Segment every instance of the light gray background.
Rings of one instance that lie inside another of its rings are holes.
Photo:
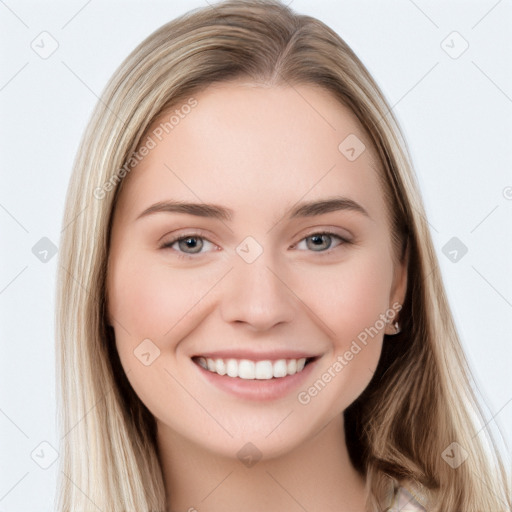
[[[512,440],[512,171],[512,1],[340,0],[295,0],[290,4],[295,10],[318,17],[338,32],[357,53],[384,91],[405,132],[416,169],[449,298],[491,430],[505,434],[508,445],[499,444],[504,455],[509,457]],[[41,441],[57,447],[54,375],[54,297],[57,257],[41,262],[31,250],[42,237],[47,237],[58,247],[65,194],[77,145],[96,100],[114,70],[138,43],[165,22],[190,9],[205,5],[205,0],[175,1],[84,1],[48,2],[0,0],[0,43],[2,62],[0,69],[0,184],[1,265],[0,270],[1,343],[0,394],[0,512],[52,510],[57,462],[45,470],[39,466],[52,462],[52,449]],[[455,236],[469,249],[457,263],[445,256],[442,248]],[[41,40],[43,30],[49,32],[60,46],[44,60],[31,48],[31,44],[50,49],[50,39]],[[465,41],[470,45],[458,58]]]

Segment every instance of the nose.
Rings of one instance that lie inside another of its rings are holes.
[[[235,267],[230,274],[230,278],[226,284],[221,307],[221,312],[223,320],[230,323],[243,324],[253,331],[266,331],[277,325],[290,322],[293,318],[295,304],[293,292],[288,288],[283,272],[276,271],[275,266],[265,256],[265,251],[257,260],[251,263],[247,263],[241,259],[235,262]]]

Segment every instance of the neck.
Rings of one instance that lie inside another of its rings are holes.
[[[255,512],[263,509],[269,512],[287,510],[292,511],[315,510],[343,512],[365,512],[364,479],[351,464],[346,447],[342,415],[340,415],[314,436],[289,453],[270,460],[262,459],[255,464],[246,466],[236,458],[224,458],[206,450],[171,431],[158,422],[158,446],[166,490],[168,512],[174,511],[229,512],[243,510],[247,512]]]

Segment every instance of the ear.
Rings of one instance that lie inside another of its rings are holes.
[[[406,249],[401,260],[395,263],[393,282],[390,294],[389,310],[395,312],[394,316],[386,322],[385,334],[390,335],[398,334],[401,330],[399,320],[400,316],[398,313],[402,308],[405,298],[407,290],[407,279],[409,259],[409,244],[407,244]]]
[[[394,277],[390,295],[390,307],[396,303],[403,305],[406,296],[408,279],[407,278],[409,262],[409,255],[410,251],[409,247],[409,243],[407,243],[403,256],[402,261],[397,262],[395,265]]]

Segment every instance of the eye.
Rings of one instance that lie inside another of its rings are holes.
[[[349,241],[341,236],[331,232],[325,231],[322,232],[314,233],[306,237],[299,242],[295,247],[300,248],[301,244],[305,243],[306,247],[314,252],[325,252],[337,246],[345,243],[349,243]],[[338,243],[333,246],[333,239],[337,239]]]
[[[192,257],[208,251],[208,244],[212,248],[217,247],[204,237],[197,233],[189,233],[183,236],[176,237],[162,245],[160,249],[171,249],[176,252],[178,256],[183,258]],[[294,246],[300,250],[304,250],[300,244],[305,244],[307,250],[314,252],[326,252],[340,245],[350,243],[350,241],[334,233],[327,231],[323,231],[310,234]]]
[[[175,238],[163,244],[161,249],[172,249],[176,251],[180,257],[185,257],[192,255],[201,254],[203,248],[208,247],[208,243],[212,246],[215,245],[198,234],[194,233],[191,233],[183,236]],[[175,244],[178,248],[174,248]]]

